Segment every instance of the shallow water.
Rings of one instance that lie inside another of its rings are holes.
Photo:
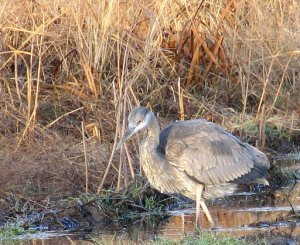
[[[216,223],[216,227],[212,230],[217,233],[228,234],[240,237],[255,237],[266,238],[271,244],[296,244],[300,243],[300,216],[296,215],[300,213],[300,182],[290,184],[277,190],[266,190],[259,193],[249,192],[242,192],[232,196],[209,203],[209,209]],[[169,212],[170,217],[164,221],[147,223],[143,222],[138,222],[127,227],[117,228],[112,225],[103,229],[95,227],[91,232],[62,233],[48,232],[39,233],[22,237],[23,240],[14,244],[92,244],[92,242],[87,240],[92,238],[101,239],[102,244],[145,244],[150,243],[156,237],[166,237],[174,239],[180,238],[185,234],[193,234],[194,230],[195,210],[192,205],[188,208]],[[202,230],[211,230],[207,220],[202,213],[201,220]]]

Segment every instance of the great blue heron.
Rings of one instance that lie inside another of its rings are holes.
[[[118,145],[117,150],[121,147],[124,142],[136,133],[143,129],[147,129],[147,136],[140,146],[140,163],[144,172],[152,187],[163,193],[178,193],[196,201],[196,224],[199,225],[198,220],[201,206],[211,225],[215,225],[202,197],[206,199],[220,197],[232,193],[236,188],[236,183],[257,183],[268,185],[265,175],[270,166],[270,164],[265,154],[247,143],[243,143],[237,138],[216,124],[203,120],[198,120],[178,121],[169,125],[160,132],[160,128],[157,120],[153,112],[144,107],[137,107],[130,112],[128,120],[128,128]]]

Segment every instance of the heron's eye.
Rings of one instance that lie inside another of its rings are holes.
[[[138,122],[139,125],[143,120],[141,118]]]

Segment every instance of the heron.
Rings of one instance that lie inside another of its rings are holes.
[[[158,121],[153,112],[145,107],[136,107],[130,113],[128,117],[128,127],[116,148],[120,149],[124,142],[140,131],[146,129],[147,134],[139,148],[140,163],[144,173],[149,182],[151,187],[165,194],[179,194],[196,201],[196,226],[200,226],[199,219],[201,207],[211,225],[214,226],[214,221],[204,201],[208,199],[222,197],[231,194],[235,191],[239,183],[245,184],[256,183],[265,185],[269,184],[265,177],[270,166],[269,160],[264,153],[249,144],[245,143],[215,123],[200,119],[173,122],[160,131],[160,127]]]

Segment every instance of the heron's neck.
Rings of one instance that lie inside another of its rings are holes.
[[[153,117],[150,124],[149,124],[147,128],[148,130],[148,137],[152,139],[158,146],[159,142],[159,137],[160,129],[157,119],[154,117]]]

